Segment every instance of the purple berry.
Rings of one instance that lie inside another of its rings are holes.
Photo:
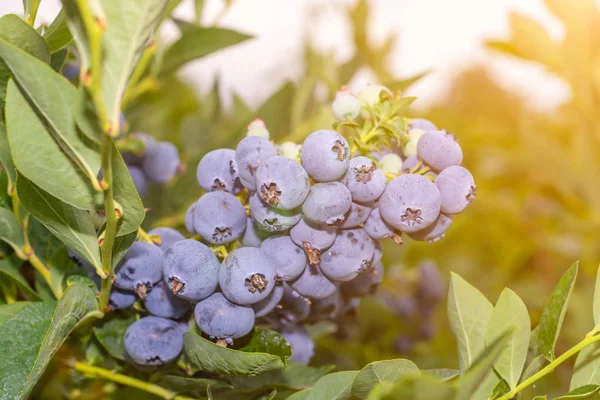
[[[217,191],[204,194],[197,202],[194,211],[194,229],[201,235],[203,239],[212,244],[223,244],[231,242],[242,236],[246,227],[247,221],[247,216],[246,211],[240,200],[231,193]]]
[[[276,271],[276,266],[273,259],[258,248],[244,247],[232,251],[224,260],[219,275],[219,283],[222,291],[225,297],[236,304],[243,305],[250,305],[258,302],[266,298],[273,289],[275,285]]]
[[[176,174],[180,168],[181,162],[177,148],[172,143],[166,142],[155,142],[147,145],[143,158],[142,167],[147,177],[152,181],[156,183],[163,184],[169,182]]]
[[[185,239],[185,237],[178,231],[172,228],[168,227],[161,227],[150,230],[147,234],[151,236],[156,236],[160,238],[160,242],[159,247],[164,251],[172,244]]]
[[[282,329],[280,333],[292,347],[293,353],[291,358],[292,360],[302,364],[308,364],[314,355],[314,349],[315,345],[312,339],[306,330],[301,326],[294,326],[286,329]]]
[[[330,279],[336,281],[347,281],[351,280],[361,272],[370,268],[370,263],[373,257],[375,249],[374,241],[370,238],[362,228],[345,230],[339,233],[333,246],[321,255],[321,262],[320,266],[323,273]]]
[[[385,222],[381,217],[380,213],[379,208],[375,208],[370,214],[366,222],[364,223],[363,227],[366,233],[372,238],[377,240],[381,240],[387,238],[391,238],[398,244],[402,244],[401,232],[396,231],[396,230]]]
[[[214,293],[214,294],[198,303],[195,307],[194,313],[196,322],[200,329],[212,339],[216,339],[224,341],[228,344],[232,344],[234,339],[244,336],[252,330],[255,320],[254,310],[250,307],[238,305],[231,302],[220,293]]]
[[[182,298],[175,296],[165,282],[161,281],[154,286],[152,291],[145,297],[145,307],[150,314],[160,317],[167,318],[182,318],[190,308],[190,303]]]
[[[255,175],[256,181],[256,189],[264,203],[280,210],[292,210],[302,205],[308,194],[310,189],[310,184],[308,174],[300,164],[288,158],[281,156],[274,156],[264,161],[258,168]]]
[[[127,165],[127,167],[137,191],[140,197],[143,197],[147,193],[148,189],[148,179],[141,168],[133,165]]]
[[[115,286],[123,290],[131,291],[135,291],[143,300],[152,289],[153,285],[160,281],[162,277],[162,261],[163,251],[157,246],[151,243],[135,241],[117,267],[116,272]]]
[[[131,307],[135,302],[137,298],[135,294],[128,292],[122,291],[117,288],[113,288],[110,294],[109,301],[110,306],[113,310],[126,309]],[[95,276],[99,276],[96,273]]]
[[[342,284],[341,289],[345,296],[350,297],[363,297],[373,295],[382,281],[384,269],[382,263],[378,262],[374,267],[360,273],[352,280]]]
[[[191,302],[197,302],[209,296],[216,290],[218,283],[219,271],[221,267],[217,258],[212,251],[212,250],[202,243],[191,239],[186,239],[172,244],[165,252],[162,264],[165,282],[170,288],[175,295]]]
[[[236,150],[235,159],[238,170],[238,174],[244,186],[251,190],[256,190],[255,174],[257,170],[264,161],[271,157],[277,156],[277,152],[274,146],[265,138],[258,136],[248,136],[240,141]]]
[[[305,320],[309,316],[311,308],[311,300],[303,296],[296,291],[284,282],[282,286],[283,288],[283,294],[278,307],[274,308],[267,318],[270,322],[277,326],[293,326]]]
[[[445,233],[451,225],[452,221],[452,216],[448,216],[444,214],[440,213],[436,221],[431,225],[423,230],[407,234],[414,240],[421,241],[426,241],[430,243],[436,242],[444,237]]]
[[[311,265],[316,265],[320,263],[320,254],[334,243],[336,237],[337,231],[335,227],[324,224],[315,224],[303,218],[299,223],[290,230],[290,237],[295,244],[303,248]]]
[[[301,155],[302,165],[309,175],[318,181],[323,182],[335,181],[343,176],[348,169],[350,152],[348,142],[340,135],[336,132],[331,130],[320,130],[310,134],[303,143]]]
[[[475,198],[476,188],[472,174],[466,169],[460,166],[450,166],[442,171],[435,180],[435,184],[438,188],[440,192],[442,200],[441,211],[447,214],[456,214],[462,212],[471,202]]]
[[[204,155],[198,165],[196,175],[199,184],[206,192],[217,191],[224,191],[234,193],[235,178],[236,174],[235,169],[235,151],[230,149],[218,149],[209,152]]]
[[[439,129],[432,122],[426,119],[420,118],[414,118],[409,124],[409,128],[412,129],[419,129],[426,132],[429,131],[436,131]]]
[[[290,211],[279,210],[269,207],[262,201],[256,192],[249,200],[251,214],[259,228],[268,232],[281,232],[289,229],[296,225],[301,220],[301,213],[296,210],[288,210]]]
[[[334,320],[340,312],[344,304],[341,292],[339,290],[322,299],[316,299],[312,301],[311,308],[311,312],[306,323],[316,323],[323,320]]]
[[[431,167],[434,171],[439,172],[453,165],[460,165],[463,157],[462,151],[454,135],[449,134],[445,131],[431,131],[425,133],[419,140],[417,146],[417,155],[427,166]]]
[[[439,214],[441,206],[441,196],[436,186],[426,178],[420,175],[412,174],[407,174],[395,178],[389,182],[379,201],[379,210],[382,218],[387,223],[403,232],[411,233],[422,230],[434,223]]]
[[[277,278],[286,281],[292,280],[298,278],[303,272],[307,262],[307,258],[304,250],[296,245],[288,235],[278,235],[267,238],[260,246],[260,250],[271,258],[271,260],[275,263],[277,271]]]
[[[362,205],[358,203],[352,203],[350,210],[344,215],[344,220],[336,222],[336,226],[341,229],[349,229],[358,227],[365,223],[368,219],[373,209],[365,205]]]
[[[143,366],[155,366],[162,365],[176,360],[183,349],[183,333],[176,322],[168,319],[152,316],[147,316],[133,323],[126,331],[124,337],[124,346],[128,356],[135,364]]]
[[[372,160],[366,157],[360,156],[351,159],[346,173],[342,182],[347,186],[352,196],[353,201],[358,202],[369,202],[377,200],[383,192],[386,186],[386,179],[382,170],[378,168]]]
[[[264,240],[270,236],[270,232],[265,231],[258,226],[254,221],[253,217],[248,217],[246,229],[242,238],[242,247],[259,247]]]
[[[194,218],[196,202],[194,202],[188,209],[185,216],[185,226],[187,230],[190,234],[195,234],[197,233],[194,227]]]
[[[277,307],[281,300],[284,292],[284,288],[282,284],[277,284],[268,296],[264,299],[252,305],[256,317],[262,317],[268,314]]]
[[[311,190],[302,207],[302,210],[305,217],[315,223],[325,223],[331,225],[339,221],[343,220],[344,216],[350,209],[352,204],[352,200],[350,192],[346,186],[339,182],[328,182],[326,183],[318,183],[312,186]]]
[[[304,296],[315,299],[319,299],[324,298],[334,293],[337,289],[336,285],[332,282],[322,273],[318,265],[307,265],[302,275],[296,280],[291,282],[290,285],[295,291]]]

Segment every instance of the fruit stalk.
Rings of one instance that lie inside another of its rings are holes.
[[[68,366],[73,369],[84,374],[89,377],[102,378],[120,384],[138,389],[165,399],[174,400],[193,400],[193,398],[176,394],[160,386],[149,383],[141,380],[117,373],[113,371],[90,365],[80,362],[67,362]]]

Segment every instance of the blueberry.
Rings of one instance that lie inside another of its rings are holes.
[[[314,355],[314,351],[315,345],[312,339],[306,330],[301,326],[295,326],[286,329],[282,329],[280,333],[292,347],[293,353],[291,359],[292,360],[302,364],[308,364]]]
[[[120,112],[119,119],[119,131],[118,136],[124,135],[123,134],[127,131],[129,127],[124,114],[122,113],[124,112]]]
[[[370,207],[353,202],[349,211],[344,215],[344,220],[336,222],[336,226],[341,229],[349,229],[358,227],[365,223],[369,217],[373,209]]]
[[[80,67],[77,65],[71,62],[67,62],[63,67],[62,71],[62,75],[67,79],[70,81],[74,81],[75,80],[79,77],[80,71]]]
[[[423,176],[414,174],[407,174],[395,178],[389,182],[379,201],[379,209],[381,216],[386,223],[401,231],[409,233],[421,230],[433,224],[436,220],[439,214],[441,206],[441,196],[439,191],[433,183]]]
[[[135,291],[140,298],[144,299],[147,293],[152,289],[153,285],[160,281],[162,277],[162,261],[163,251],[157,246],[151,243],[135,241],[116,268],[116,278],[114,283],[118,288],[129,291]]]
[[[440,213],[436,221],[431,225],[423,230],[407,234],[414,240],[421,241],[426,241],[430,243],[433,243],[443,238],[446,232],[450,226],[452,222],[452,216],[448,216],[444,214]]]
[[[434,262],[426,261],[419,266],[419,276],[415,291],[415,297],[419,308],[422,314],[430,314],[437,305],[441,302],[445,295],[445,286],[440,272]]]
[[[242,238],[242,247],[259,247],[264,240],[270,236],[270,232],[265,231],[255,223],[253,217],[248,217],[246,229]]]
[[[175,296],[165,282],[161,281],[155,285],[152,291],[145,297],[145,307],[150,314],[160,317],[167,318],[180,318],[190,309],[190,303],[182,298]]]
[[[340,135],[337,132],[329,130],[320,130],[310,134],[303,143],[301,155],[302,165],[309,175],[318,181],[323,182],[333,181],[342,177],[348,168],[350,152],[348,142]]]
[[[118,289],[119,288],[113,288],[110,294],[109,301],[110,306],[113,310],[124,309],[130,308],[135,302],[137,298],[136,295],[130,292],[126,292]]]
[[[299,223],[290,230],[290,237],[295,244],[302,247],[306,254],[310,264],[315,265],[320,263],[320,254],[334,243],[337,232],[336,227],[323,224],[316,224],[306,220],[303,218]]]
[[[234,250],[228,254],[223,263],[219,273],[219,283],[224,296],[231,301],[240,305],[250,305],[259,302],[268,296],[275,286],[276,268],[274,261],[266,254],[259,249],[250,247],[245,247]]]
[[[178,150],[172,143],[166,142],[156,142],[148,145],[145,150],[142,163],[142,167],[147,177],[152,181],[156,183],[163,184],[169,182],[175,175],[179,171],[181,163]]]
[[[331,225],[343,219],[345,214],[350,210],[352,202],[351,194],[347,187],[339,182],[329,182],[327,183],[318,183],[312,186],[308,195],[302,207],[302,210],[305,217],[315,223],[325,223]]]
[[[284,281],[288,281],[298,278],[303,272],[307,262],[307,258],[302,248],[298,247],[288,235],[279,235],[270,237],[263,241],[260,246],[260,250],[269,257],[276,266],[277,273],[276,274],[277,278]]]
[[[252,330],[255,322],[255,315],[252,307],[238,305],[231,302],[220,293],[216,293],[196,304],[194,312],[196,322],[202,331],[213,339],[219,340],[222,345],[233,343],[233,339],[244,336]]]
[[[164,279],[175,295],[191,302],[197,302],[211,295],[216,289],[218,285],[218,279],[220,267],[219,261],[210,248],[202,243],[190,239],[186,239],[172,244],[165,252],[163,260],[163,269]]]
[[[375,248],[375,242],[366,233],[363,228],[358,228],[341,231],[338,235],[333,245],[325,252],[321,256],[321,262],[320,266],[322,271],[329,279],[337,281],[347,281],[351,280],[361,272],[370,268],[370,264],[374,254]]]
[[[235,159],[239,176],[245,186],[250,190],[256,190],[255,174],[260,165],[269,158],[277,155],[277,152],[274,146],[265,138],[258,136],[248,136],[239,143],[236,150]]]
[[[463,157],[462,151],[455,136],[447,133],[446,131],[431,131],[425,133],[419,140],[417,146],[417,155],[423,162],[437,172],[441,171],[452,165],[460,165]]]
[[[360,273],[353,279],[351,281],[345,282],[341,285],[341,289],[345,296],[350,297],[363,297],[375,294],[378,287],[382,280],[384,270],[382,262],[378,262],[375,266],[365,271]]]
[[[196,204],[194,211],[194,228],[197,233],[201,235],[203,239],[212,244],[223,244],[231,242],[242,236],[246,227],[246,223],[247,216],[246,211],[240,200],[232,194],[225,192],[216,191],[207,193],[200,197]]]
[[[284,282],[282,286],[283,288],[283,294],[278,307],[274,308],[269,315],[267,319],[276,326],[292,326],[305,320],[309,316],[312,302],[307,298],[301,295],[287,284]]]
[[[235,170],[235,151],[230,149],[218,149],[209,152],[204,155],[198,165],[196,173],[197,180],[199,184],[204,190],[208,192],[220,190],[221,191],[234,192],[234,185],[236,173]]]
[[[135,187],[140,197],[144,196],[147,192],[149,183],[148,184],[148,179],[141,168],[133,165],[126,165],[133,181]]]
[[[258,193],[256,193],[249,199],[250,210],[251,214],[259,228],[268,232],[281,232],[289,229],[296,225],[301,220],[301,213],[297,210],[291,210],[287,211],[275,209],[266,205],[259,197]]]
[[[124,346],[128,355],[135,364],[143,366],[156,366],[165,364],[176,360],[183,348],[183,333],[176,322],[168,319],[152,316],[147,316],[133,323],[126,331],[124,337]]]
[[[442,199],[441,212],[448,214],[456,214],[462,212],[471,202],[475,198],[476,188],[472,174],[466,169],[460,166],[450,166],[442,171],[436,178],[435,183],[440,192]]]
[[[297,292],[303,296],[315,299],[325,298],[335,292],[337,289],[336,285],[327,278],[321,271],[320,267],[317,265],[308,265],[300,277],[290,283],[291,287]]]
[[[160,243],[158,243],[159,247],[164,251],[172,244],[185,239],[185,237],[178,231],[172,228],[168,227],[161,227],[150,230],[147,234],[151,236],[156,236],[160,239]]]
[[[316,323],[320,321],[327,320],[333,321],[339,314],[344,304],[341,292],[336,290],[334,293],[322,299],[316,299],[312,301],[310,314],[307,320],[307,323]]]
[[[413,349],[414,345],[413,341],[411,337],[407,335],[399,335],[396,339],[394,343],[395,350],[399,353],[402,354],[408,353]]]
[[[188,209],[185,216],[185,226],[188,232],[192,234],[196,234],[197,233],[194,226],[194,216],[195,212],[196,202],[194,202]]]
[[[386,179],[382,170],[376,167],[375,163],[367,157],[360,156],[351,159],[349,165],[348,169],[343,179],[343,184],[347,186],[352,196],[353,201],[358,202],[369,202],[377,200],[383,192],[386,186]]]
[[[429,131],[437,131],[438,129],[435,124],[434,124],[430,121],[426,119],[420,118],[415,118],[410,121],[409,126],[410,129],[419,129],[426,132]]]
[[[274,309],[278,306],[282,298],[284,292],[284,288],[282,284],[276,284],[274,288],[268,296],[264,299],[252,305],[256,317],[262,317],[270,313]]]
[[[300,164],[288,158],[281,156],[275,156],[264,161],[258,168],[255,174],[257,192],[259,193],[263,202],[269,206],[282,210],[292,210],[302,205],[308,194],[310,189],[310,184],[308,174]]]
[[[361,108],[361,103],[359,99],[353,94],[348,90],[343,88],[337,92],[335,98],[332,104],[332,110],[334,115],[337,119],[341,121],[345,121],[349,119],[353,119],[357,118],[360,114]]]
[[[381,262],[383,255],[383,249],[382,242],[379,240],[374,240],[375,250],[374,248],[374,253],[373,257],[371,261],[371,265],[376,265]]]
[[[380,213],[379,208],[375,208],[370,214],[366,222],[364,223],[363,227],[365,231],[371,238],[379,240],[392,237],[396,243],[402,243],[401,232],[396,231],[396,230],[385,222],[381,217]]]

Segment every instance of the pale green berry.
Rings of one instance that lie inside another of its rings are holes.
[[[384,86],[371,84],[362,89],[359,93],[358,96],[363,106],[372,107],[380,102],[380,93],[383,91],[387,92],[392,97],[392,92]]]
[[[346,89],[342,87],[342,89],[338,91],[332,105],[332,110],[335,117],[339,120],[344,121],[348,119],[355,119],[360,114],[361,108],[361,102],[356,96]]]
[[[290,141],[286,141],[279,145],[279,155],[295,160],[297,160],[298,157],[300,153],[300,147],[299,145],[295,143]]]
[[[417,156],[417,146],[418,142],[421,137],[426,132],[421,129],[414,128],[409,130],[408,135],[409,135],[409,139],[406,143],[403,149],[403,152],[406,157]]]
[[[403,162],[401,158],[396,154],[390,153],[385,155],[380,159],[379,164],[381,170],[385,173],[398,174],[402,170]]]
[[[270,134],[263,120],[259,119],[255,119],[248,125],[248,129],[246,135],[247,136],[258,136],[266,139],[270,139]]]

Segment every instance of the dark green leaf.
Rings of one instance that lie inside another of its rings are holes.
[[[135,317],[129,317],[131,318],[121,319],[116,318],[104,322],[94,327],[94,333],[97,339],[111,356],[120,360],[126,360],[126,355],[123,341],[125,332],[130,325],[135,321]]]
[[[456,391],[453,386],[442,382],[426,374],[408,377],[396,383],[388,382],[378,383],[366,399],[370,400],[427,400],[431,399],[442,400],[450,400],[455,398],[457,400],[464,400],[459,397],[454,397]]]
[[[61,73],[62,70],[65,64],[65,62],[69,54],[68,49],[64,48],[60,50],[59,50],[51,55],[51,60],[50,65],[54,71]]]
[[[138,233],[139,232],[135,231],[128,234],[121,236],[117,236],[114,243],[112,256],[113,256],[112,264],[117,265],[133,244],[137,237]]]
[[[158,383],[159,385],[180,393],[185,393],[198,390],[205,391],[208,384],[213,390],[228,389],[232,388],[234,387],[225,382],[214,379],[198,378],[184,377],[171,375],[163,376]]]
[[[25,295],[29,297],[30,300],[40,300],[40,297],[19,272],[19,269],[23,261],[19,259],[14,256],[3,259],[0,259],[0,275],[10,280],[15,283],[20,290],[22,290]]]
[[[429,369],[420,371],[422,372],[422,373],[431,375],[437,378],[442,382],[451,380],[456,377],[460,375],[460,371],[456,369],[436,368],[438,369]]]
[[[291,347],[279,333],[268,329],[258,327],[253,330],[251,340],[240,349],[241,351],[251,353],[265,353],[277,356],[279,357],[285,366],[288,358],[292,356],[292,351]]]
[[[311,389],[305,389],[295,393],[288,397],[287,398],[286,400],[307,400],[308,397],[310,393]]]
[[[10,43],[22,49],[46,63],[50,63],[50,54],[46,42],[35,30],[19,17],[13,14],[9,14],[0,18],[0,37]],[[0,110],[4,109],[7,83],[11,76],[11,72],[5,62],[0,59]],[[0,112],[0,119],[3,119],[3,115]]]
[[[493,305],[487,300],[483,294],[457,274],[451,273],[448,303],[448,315],[452,331],[456,338],[459,355],[459,363],[461,371],[466,371],[485,348],[485,338],[488,322],[492,315],[493,309]]]
[[[35,303],[23,308],[0,327],[0,385],[3,389],[3,395],[8,399],[26,399],[50,362],[53,356],[74,328],[84,319],[98,312],[98,304],[93,290],[86,286],[79,285],[68,288],[57,304],[53,302],[47,302]]]
[[[245,349],[241,350],[236,350],[222,347],[193,333],[187,332],[184,336],[184,352],[191,367],[202,371],[230,375],[236,375],[253,376],[275,370],[279,370],[284,368],[283,357],[291,355],[291,350],[283,338],[275,333],[270,335],[279,352],[281,350],[285,351],[285,355],[274,355],[263,352],[249,352]],[[263,349],[271,347],[269,343],[262,344],[256,342],[256,346],[252,345],[249,347],[257,349]],[[263,335],[259,334],[258,336],[264,339]],[[261,329],[256,327],[255,332]],[[251,342],[255,340],[253,336]],[[287,345],[287,349],[283,346]]]
[[[334,366],[312,367],[297,363],[293,361],[288,361],[287,367],[283,370],[279,370],[265,373],[258,376],[249,377],[243,376],[234,376],[229,379],[237,391],[264,390],[269,388],[298,390],[311,387],[322,377],[332,370]]]
[[[555,360],[554,349],[559,336],[563,321],[567,310],[570,297],[575,284],[578,270],[578,263],[574,263],[571,267],[562,277],[545,306],[539,323],[538,340],[541,353],[550,361]]]
[[[214,27],[207,28],[198,26],[194,29],[185,29],[180,39],[177,41],[166,50],[162,62],[162,66],[161,73],[166,74],[175,71],[189,61],[195,60],[222,49],[242,42],[251,38],[251,36],[227,29]]]
[[[6,130],[6,126],[0,122],[0,162],[8,175],[10,188],[9,187],[9,191],[11,191],[13,186],[16,182],[16,171],[12,159],[10,152]],[[4,190],[1,187],[0,190]]]
[[[48,45],[49,53],[54,53],[68,45],[72,40],[73,38],[67,24],[67,16],[65,11],[63,8],[51,24],[44,33],[44,37]]]
[[[103,43],[102,72],[101,82],[102,86],[102,92],[111,124],[115,128],[119,126],[119,121],[121,109],[121,101],[129,79],[146,45],[159,21],[161,15],[167,3],[167,0],[104,0],[102,4],[106,18],[107,28],[102,39]]]
[[[24,308],[32,304],[28,302],[18,302],[8,305],[4,305],[0,307],[0,329],[2,329],[2,326],[10,319]]]
[[[494,389],[490,398],[494,399],[503,395],[509,392],[510,392],[511,388],[507,382],[503,379],[501,379]]]
[[[494,342],[505,333],[507,329],[514,328],[512,335],[510,336],[500,354],[494,363],[494,368],[498,373],[509,385],[513,390],[518,382],[526,360],[531,330],[531,325],[529,315],[525,305],[519,296],[507,287],[501,294],[497,303],[493,311],[487,327],[486,342],[488,345]]]
[[[23,255],[22,250],[24,246],[24,236],[23,231],[15,215],[9,210],[5,208],[0,208],[0,239],[10,245],[16,253]]]
[[[351,391],[352,395],[360,399],[365,399],[373,386],[380,382],[387,381],[396,381],[411,375],[420,373],[418,367],[411,361],[403,359],[394,359],[396,360],[379,361],[373,362],[365,366],[359,373],[353,383]]]
[[[90,182],[91,174],[95,178],[100,168],[100,160],[99,147],[78,134],[71,111],[71,105],[75,101],[76,89],[48,66],[43,74],[33,68],[32,60],[22,60],[28,67],[22,67],[30,72],[22,76],[15,74],[16,79],[23,78],[26,83],[42,93],[32,95],[40,106],[34,110],[12,80],[8,84],[6,115],[8,139],[14,163],[19,172],[47,192],[59,199],[78,208],[91,210],[101,208],[102,193],[94,190]],[[0,40],[0,55],[4,55],[8,45]],[[19,50],[9,49],[16,54]],[[38,157],[31,157],[31,154],[38,154]],[[48,126],[54,134],[48,132]]]
[[[565,395],[556,398],[553,400],[580,400],[592,398],[596,394],[600,392],[600,386],[595,384],[591,384],[582,386],[572,390]]]
[[[17,191],[24,207],[51,232],[62,242],[98,270],[101,270],[101,258],[95,228],[89,212],[71,206],[62,202],[40,188],[23,176],[19,176],[17,183]]]
[[[326,375],[317,381],[307,397],[307,400],[319,400],[323,399],[334,400],[348,400],[352,399],[352,385],[359,371],[343,371],[341,372],[337,372]]]
[[[83,2],[79,2],[76,0],[61,0],[66,18],[66,23],[72,36],[78,51],[81,71],[88,71],[90,67],[90,45],[89,47],[87,32],[81,10],[78,8],[81,6],[86,7],[85,13],[91,14],[92,18],[102,18],[102,7],[99,0],[90,0]]]

